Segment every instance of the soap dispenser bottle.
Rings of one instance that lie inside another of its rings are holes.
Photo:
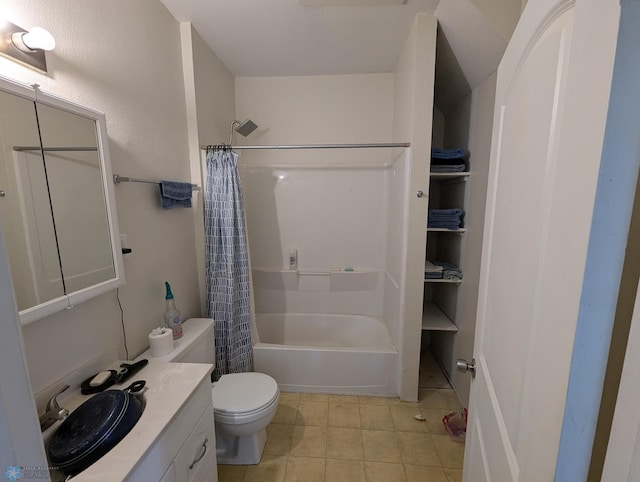
[[[164,314],[165,326],[173,331],[173,339],[176,340],[182,337],[182,327],[180,311],[176,307],[174,298],[169,283],[165,281],[166,294],[165,298],[166,304],[166,310]]]

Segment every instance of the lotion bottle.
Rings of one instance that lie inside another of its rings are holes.
[[[165,281],[166,294],[165,298],[166,306],[166,310],[164,314],[165,325],[172,330],[174,340],[181,338],[183,334],[180,311],[176,307],[174,298],[169,283]]]

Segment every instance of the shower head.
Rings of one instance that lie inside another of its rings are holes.
[[[254,131],[258,126],[254,122],[248,119],[241,123],[235,120],[238,125],[235,127],[235,131],[242,135],[242,136],[246,137]]]
[[[233,144],[232,143],[234,130],[243,136],[246,137],[254,131],[258,126],[254,122],[248,119],[243,122],[237,121],[239,120],[234,120],[231,125],[229,136],[229,145]]]

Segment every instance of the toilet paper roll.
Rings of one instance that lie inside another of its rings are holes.
[[[151,357],[160,357],[166,355],[172,351],[174,347],[173,332],[167,328],[156,328],[148,335],[150,348]]]

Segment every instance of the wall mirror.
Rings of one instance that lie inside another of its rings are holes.
[[[111,170],[106,139],[106,126],[103,114],[41,92],[35,87],[28,87],[0,78],[0,222],[7,247],[15,294],[22,324],[28,323],[81,302],[115,288],[124,282],[114,200]]]

